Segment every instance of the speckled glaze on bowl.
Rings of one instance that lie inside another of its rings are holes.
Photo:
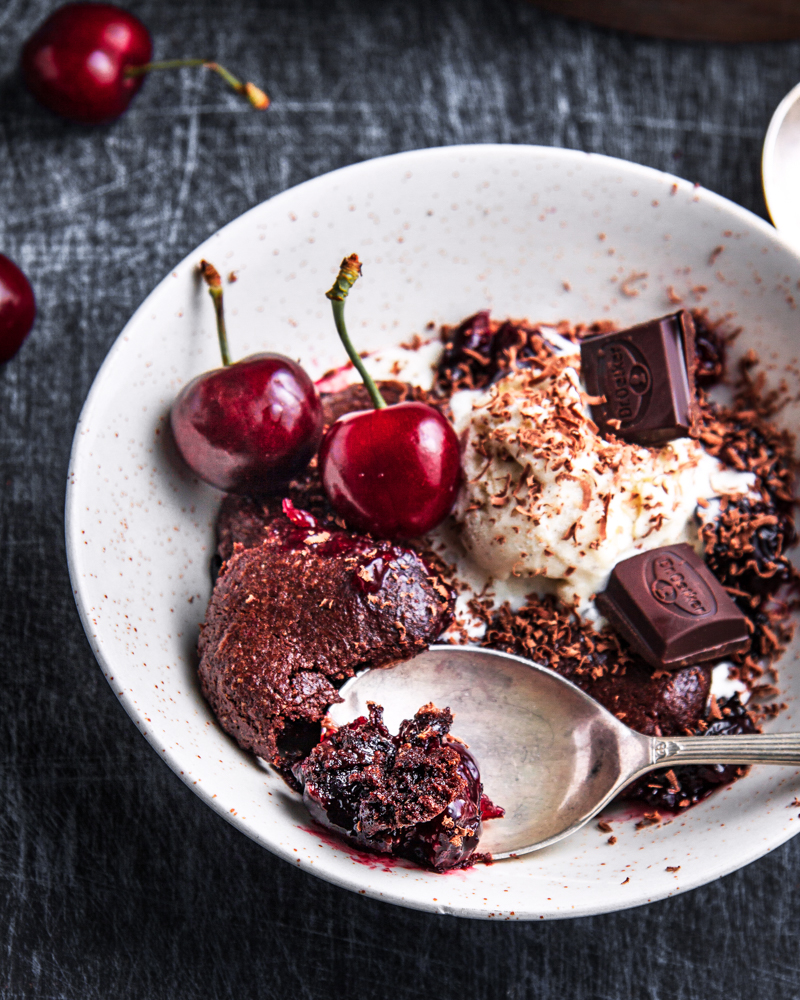
[[[201,697],[195,675],[197,633],[210,591],[209,566],[218,493],[196,481],[177,461],[166,430],[169,405],[187,380],[219,363],[210,302],[195,273],[202,256],[239,279],[225,288],[232,353],[236,358],[264,348],[297,356],[315,377],[343,360],[324,295],[344,254],[359,252],[365,274],[348,306],[349,325],[363,350],[396,343],[432,323],[454,322],[487,305],[499,316],[581,320],[609,317],[628,324],[668,312],[677,296],[708,307],[713,316],[728,314],[747,331],[735,348],[759,350],[775,381],[785,377],[796,392],[800,259],[767,224],[730,202],[681,180],[625,161],[551,148],[489,145],[423,150],[365,162],[307,182],[253,209],[211,237],[162,281],[125,327],[96,378],[76,430],[69,472],[66,531],[72,585],[89,641],[112,688],[153,748],[203,800],[254,840],[301,869],[368,896],[430,911],[496,919],[549,919],[605,912],[650,902],[703,884],[762,856],[800,830],[800,810],[787,808],[800,789],[800,775],[794,768],[762,768],[673,821],[637,830],[629,813],[611,817],[616,845],[593,825],[544,852],[441,876],[352,852],[314,829],[298,798],[278,778],[224,735]],[[797,729],[800,673],[797,642],[782,660],[782,693],[789,706],[773,728]],[[790,427],[800,419],[799,403],[781,414]]]

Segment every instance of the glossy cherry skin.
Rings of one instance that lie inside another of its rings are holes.
[[[256,496],[271,492],[303,470],[315,453],[322,434],[323,418],[319,395],[311,379],[297,363],[279,354],[264,353],[253,355],[227,367],[207,372],[193,380],[182,390],[172,407],[170,418],[173,437],[185,462],[199,478],[223,491]]]
[[[451,510],[457,495],[461,475],[458,439],[452,426],[440,412],[423,403],[407,402],[380,409],[346,414],[333,423],[325,434],[319,453],[319,466],[324,489],[333,507],[352,528],[386,538],[409,538],[423,535],[441,522]]]
[[[93,124],[113,120],[123,113],[143,83],[144,76],[125,78],[124,69],[149,63],[152,55],[151,37],[145,25],[131,14],[111,4],[78,2],[67,4],[54,12],[34,33],[23,48],[21,67],[26,85],[37,100],[55,113],[77,122]]]
[[[0,253],[0,364],[10,360],[17,352],[33,326],[36,310],[34,294],[28,279],[15,263]]]

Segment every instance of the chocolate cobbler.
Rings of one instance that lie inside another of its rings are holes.
[[[199,641],[201,688],[222,725],[242,746],[270,762],[302,796],[313,817],[359,848],[396,855],[437,870],[472,864],[483,818],[502,815],[483,797],[477,765],[464,745],[448,735],[453,720],[446,706],[426,705],[393,736],[383,724],[381,708],[336,731],[324,717],[345,680],[359,671],[409,659],[432,642],[473,643],[532,659],[570,679],[633,729],[649,735],[748,733],[779,711],[776,665],[792,633],[790,618],[798,577],[786,553],[795,544],[793,439],[770,422],[783,401],[765,385],[751,353],[732,372],[733,403],[713,403],[707,391],[726,378],[728,334],[701,312],[678,314],[620,333],[610,323],[576,326],[493,320],[485,310],[442,332],[443,348],[431,389],[393,380],[378,383],[388,403],[415,399],[435,406],[456,423],[464,449],[464,487],[449,524],[431,536],[401,546],[354,533],[330,508],[314,464],[274,496],[224,498],[217,521],[216,583]],[[684,652],[666,666],[637,620],[646,610],[635,593],[614,596],[612,571],[622,580],[624,561],[641,560],[659,600],[699,618],[710,613],[697,594],[718,594],[736,638],[723,649],[689,630]],[[652,772],[621,792],[652,810],[683,810],[744,773],[743,767],[717,765]],[[321,393],[326,422],[372,405],[362,385]],[[641,351],[653,349],[675,373],[672,396],[665,397]],[[486,587],[477,595],[459,576],[454,550],[486,570]],[[674,590],[676,565],[707,580],[688,591]],[[715,667],[726,672],[737,693],[718,697],[711,691]],[[501,588],[505,577],[515,586],[515,596]],[[648,424],[635,429],[648,403]]]

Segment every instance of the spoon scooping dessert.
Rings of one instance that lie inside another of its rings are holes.
[[[368,670],[349,680],[339,691],[344,700],[328,711],[334,724],[343,725],[367,713],[367,701],[385,705],[386,723],[392,732],[426,700],[450,709],[455,717],[455,732],[466,741],[479,764],[485,790],[492,800],[505,808],[505,817],[485,825],[479,848],[499,859],[531,852],[561,840],[584,826],[626,785],[650,770],[682,764],[772,764],[800,765],[800,733],[652,738],[634,732],[572,683],[552,671],[520,657],[475,647],[438,645],[390,669]]]

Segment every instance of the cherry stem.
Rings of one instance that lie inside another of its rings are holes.
[[[227,368],[231,363],[224,317],[222,279],[214,266],[205,260],[201,260],[199,267],[202,276],[207,284],[215,309],[220,352],[222,357],[223,366]]]
[[[124,71],[124,77],[129,78],[142,76],[153,71],[202,66],[218,74],[237,93],[245,97],[254,108],[261,110],[266,109],[270,102],[265,92],[250,82],[243,83],[231,74],[226,68],[215,62],[203,59],[194,58],[192,59],[176,59],[149,63],[137,66],[129,66]]]
[[[362,360],[352,343],[347,331],[344,319],[344,304],[350,290],[361,273],[361,264],[357,255],[353,254],[343,260],[336,280],[333,286],[325,295],[331,300],[334,318],[338,334],[352,363],[360,375],[376,409],[386,408],[387,405],[377,386],[364,365]]]

